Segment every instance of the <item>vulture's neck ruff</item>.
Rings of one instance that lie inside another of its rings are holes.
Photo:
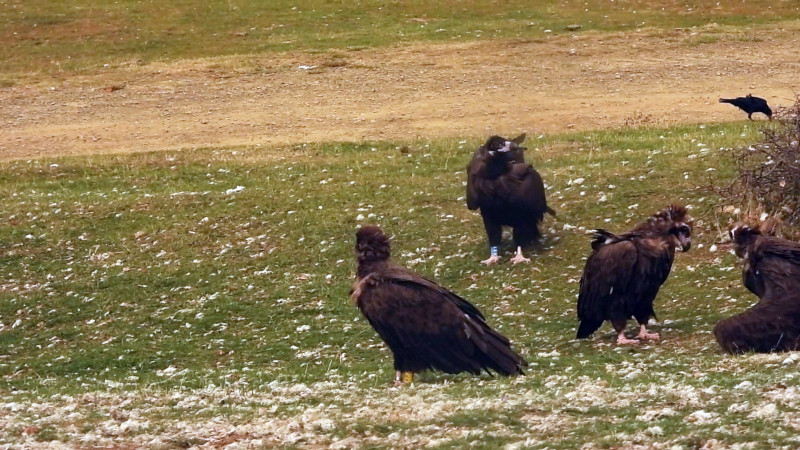
[[[371,272],[370,267],[384,263],[390,258],[390,245],[388,237],[382,231],[378,226],[369,225],[361,228],[356,235],[356,254],[358,262],[358,270],[357,277],[362,278],[367,274]]]

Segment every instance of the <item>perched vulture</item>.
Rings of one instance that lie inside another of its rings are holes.
[[[634,317],[641,327],[637,339],[659,339],[658,333],[647,333],[646,325],[651,317],[655,317],[653,302],[661,286],[669,275],[673,261],[676,247],[685,252],[691,247],[692,221],[684,207],[672,205],[654,215],[626,234],[616,235],[601,229],[596,230],[591,245],[593,250],[586,263],[580,286],[577,308],[580,322],[576,338],[587,338],[607,320],[611,322],[617,333],[617,344],[638,344],[639,340],[625,338],[624,331],[628,319]]]
[[[356,281],[351,292],[351,298],[393,353],[396,375],[395,384],[413,380],[413,374],[428,369],[434,369],[453,374],[463,372],[477,374],[494,371],[505,376],[522,374],[522,367],[528,363],[510,348],[509,340],[491,328],[479,310],[469,302],[448,290],[390,261],[390,242],[378,226],[364,226],[356,233],[356,253],[358,264]]]
[[[752,114],[759,112],[765,114],[768,118],[772,119],[772,111],[765,99],[758,97],[753,97],[750,93],[745,97],[740,97],[727,99],[725,98],[720,98],[719,103],[728,103],[734,105],[748,114],[748,119],[752,120]]]
[[[800,349],[800,243],[795,242],[763,234],[762,230],[742,224],[735,224],[729,232],[736,254],[744,260],[743,279],[745,287],[759,297],[759,302],[748,310],[718,322],[714,329],[715,336],[724,350],[730,353],[740,353],[749,351],[762,352],[788,351]]]
[[[544,185],[540,174],[529,164],[525,162],[523,152],[526,148],[519,146],[525,138],[524,134],[510,140],[497,136],[490,137],[484,145],[477,149],[467,167],[467,205],[470,210],[480,209],[481,214],[490,245],[490,257],[482,262],[488,266],[500,260],[498,253],[502,235],[502,226],[509,226],[513,228],[513,238],[518,251],[511,260],[514,264],[531,261],[523,256],[522,249],[534,242],[540,235],[538,225],[543,219],[544,213],[556,214],[547,204]]]

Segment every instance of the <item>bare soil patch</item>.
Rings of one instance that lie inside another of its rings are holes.
[[[744,114],[729,105],[717,104],[717,97],[752,93],[768,98],[773,104],[790,104],[800,71],[800,52],[795,41],[800,24],[794,22],[744,30],[710,26],[702,30],[642,31],[631,33],[580,33],[541,40],[509,40],[451,44],[429,44],[387,49],[339,51],[320,54],[266,54],[108,68],[89,76],[39,80],[0,89],[0,158],[7,159],[258,144],[285,144],[319,141],[407,140],[419,137],[477,137],[495,133],[542,132],[605,128],[649,123],[663,125],[744,119]]]

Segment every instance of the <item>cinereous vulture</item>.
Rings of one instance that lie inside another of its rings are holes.
[[[729,232],[736,254],[744,260],[743,281],[745,287],[759,297],[758,303],[746,311],[718,322],[714,329],[715,337],[725,351],[730,353],[790,351],[800,349],[800,243],[764,234],[762,227],[752,227],[738,222],[732,226]]]
[[[528,363],[511,349],[509,340],[488,325],[484,316],[475,306],[452,292],[421,276],[393,263],[390,259],[390,241],[378,226],[368,225],[359,229],[356,235],[356,255],[358,263],[356,280],[351,293],[351,298],[391,351],[394,358],[395,384],[413,381],[413,373],[433,369],[452,374],[464,372],[475,374],[496,372],[503,375],[523,374],[522,367]]]
[[[523,152],[525,148],[520,146],[526,136],[524,134],[510,140],[497,136],[490,137],[485,144],[476,150],[467,168],[467,189],[466,202],[470,210],[480,210],[490,247],[490,257],[482,262],[488,266],[500,261],[499,252],[503,226],[512,227],[516,254],[511,260],[514,264],[531,261],[523,256],[523,250],[540,236],[538,225],[543,219],[545,213],[556,214],[547,204],[544,185],[540,174],[529,164],[525,162]]]
[[[600,229],[596,230],[591,245],[593,250],[586,263],[581,281],[577,307],[580,322],[576,338],[587,338],[607,320],[611,322],[617,333],[617,344],[638,344],[640,339],[659,339],[659,334],[647,332],[646,326],[650,318],[655,317],[653,302],[662,284],[666,281],[671,269],[676,247],[685,252],[691,247],[692,222],[685,207],[672,205],[655,214],[629,232],[619,235]],[[624,332],[627,320],[633,316],[641,326],[637,339],[626,339]]]

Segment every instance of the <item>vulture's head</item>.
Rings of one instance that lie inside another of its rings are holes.
[[[748,252],[748,248],[753,244],[758,237],[762,235],[762,231],[757,227],[751,227],[751,226],[741,222],[733,223],[729,228],[729,233],[736,255],[742,258],[746,257]]]
[[[672,245],[684,252],[689,250],[691,246],[691,235],[693,227],[693,219],[688,215],[688,211],[684,206],[676,205],[670,205],[670,206],[658,212],[652,216],[635,231],[644,232],[642,233],[660,235],[666,237]]]
[[[380,261],[388,259],[390,255],[390,243],[388,238],[378,226],[372,225],[364,225],[356,232],[356,244],[355,249],[357,258],[359,262],[369,262]]]
[[[493,156],[499,153],[505,153],[510,151],[512,146],[513,142],[505,139],[505,138],[495,135],[489,138],[484,145],[484,147],[489,154]]]
[[[526,148],[520,145],[525,138],[525,133],[510,140],[508,140],[500,136],[494,135],[487,140],[483,147],[491,158],[503,161],[513,161],[520,162],[524,161],[523,152]]]

